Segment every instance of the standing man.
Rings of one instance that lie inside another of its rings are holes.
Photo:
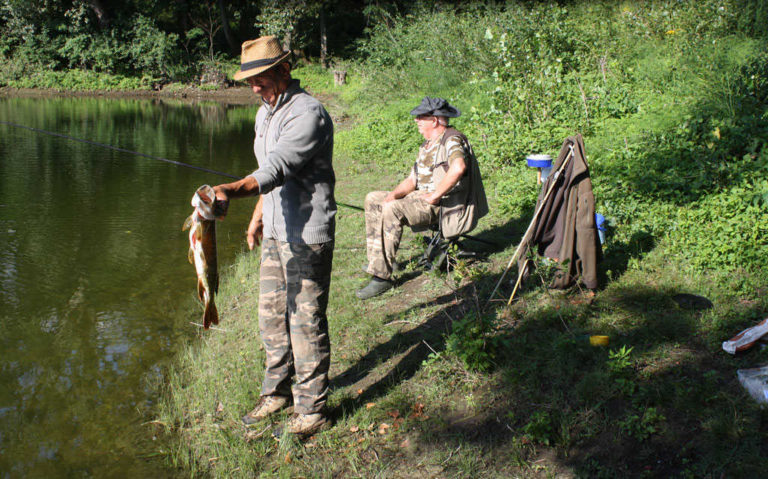
[[[425,97],[419,105],[411,111],[419,131],[425,140],[419,149],[418,157],[409,174],[393,191],[373,191],[366,196],[365,203],[366,238],[368,262],[366,272],[373,276],[370,283],[356,293],[358,298],[364,300],[378,295],[393,287],[391,276],[404,225],[415,226],[426,226],[439,223],[445,238],[453,238],[472,230],[479,219],[489,211],[477,163],[467,138],[459,131],[449,126],[447,119],[460,116],[460,111],[441,98]]]
[[[330,349],[326,311],[328,301],[334,242],[336,205],[334,197],[335,176],[332,166],[333,134],[332,120],[320,102],[308,94],[291,75],[290,52],[284,52],[276,37],[269,36],[242,43],[241,70],[233,78],[247,81],[254,93],[261,96],[263,103],[256,116],[254,150],[259,168],[244,179],[214,187],[221,212],[225,214],[230,198],[260,195],[247,231],[247,241],[251,249],[263,240],[260,272],[259,327],[266,354],[266,363],[260,401],[253,410],[241,418],[245,424],[252,424],[294,404],[294,412],[285,429],[288,434],[307,435],[317,431],[328,422],[323,410],[328,396]]]

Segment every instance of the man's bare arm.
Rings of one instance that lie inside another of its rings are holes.
[[[215,212],[217,216],[222,217],[226,214],[228,208],[229,200],[233,198],[237,198],[249,196],[254,196],[260,194],[260,189],[258,181],[253,176],[248,176],[240,180],[230,183],[218,185],[214,187],[217,201],[215,207]]]
[[[460,157],[453,160],[446,175],[440,183],[435,187],[435,191],[424,195],[423,198],[428,203],[435,205],[439,204],[441,198],[451,190],[458,182],[464,174],[466,170],[466,164],[463,157]]]
[[[255,206],[249,226],[247,230],[246,238],[249,249],[253,250],[255,246],[259,246],[263,237],[262,203],[262,197],[260,196]]]
[[[385,198],[383,202],[387,202],[402,198],[415,190],[416,186],[412,176],[410,176],[405,179],[393,190],[388,193]]]

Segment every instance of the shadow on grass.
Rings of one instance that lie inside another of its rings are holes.
[[[640,259],[655,248],[656,244],[656,237],[650,233],[645,231],[639,231],[632,234],[628,240],[624,241],[618,241],[609,239],[608,247],[604,247],[603,261],[599,266],[600,271],[606,273],[613,279],[617,278],[625,273],[631,261]],[[607,280],[605,277],[601,282],[602,285],[607,285]]]
[[[353,366],[331,379],[331,389],[339,389],[361,382],[366,382],[363,393],[355,398],[345,399],[330,415],[337,416],[360,407],[364,404],[384,395],[397,384],[410,378],[421,366],[424,360],[434,351],[439,352],[445,350],[445,334],[449,329],[453,318],[463,315],[466,306],[461,299],[469,287],[465,287],[460,290],[443,295],[430,301],[430,305],[447,305],[425,321],[412,329],[394,334],[388,341],[375,347],[364,356]],[[382,376],[374,376],[377,365],[390,360],[394,362]],[[386,317],[384,321],[386,323],[405,313],[401,312]],[[419,304],[408,310],[419,309],[424,305]]]
[[[452,321],[463,316],[470,306],[467,302],[470,288],[474,291],[473,285],[467,285],[457,290],[431,300],[427,303],[416,305],[395,315],[388,315],[383,322],[387,323],[397,317],[407,315],[408,311],[421,309],[426,305],[447,305],[415,328],[394,334],[388,341],[373,348],[354,365],[331,380],[331,389],[340,389],[365,380],[381,362],[392,360],[396,363],[382,377],[368,378],[369,382],[360,396],[343,400],[336,410],[331,412],[331,416],[338,416],[344,411],[350,411],[385,394],[393,386],[412,377],[431,353],[444,351],[445,347],[445,334],[450,331]],[[491,253],[505,250],[522,236],[529,223],[532,212],[476,233],[476,237],[485,242],[471,242],[483,246],[485,252]],[[484,278],[478,285],[480,302],[484,300],[498,278],[498,274]],[[408,271],[399,275],[396,282],[400,285],[419,276],[422,271]],[[420,254],[406,260],[409,262],[418,261]]]
[[[482,260],[488,255],[503,251],[516,244],[520,241],[531,220],[534,209],[530,208],[518,217],[508,219],[505,223],[484,227],[481,220],[480,226],[469,232],[467,237],[460,238],[458,242],[459,250],[478,255],[473,259]],[[416,264],[422,257],[421,252],[405,260],[405,264],[410,263]],[[423,236],[426,245],[432,235],[431,231]],[[400,281],[401,284],[417,275],[411,275]]]
[[[768,464],[763,432],[768,415],[746,396],[736,378],[736,369],[767,360],[768,352],[756,352],[750,360],[733,358],[719,350],[719,331],[707,331],[706,319],[712,319],[709,306],[682,309],[673,298],[688,294],[680,290],[630,286],[609,291],[594,304],[572,304],[567,297],[559,297],[528,312],[515,330],[502,332],[504,346],[497,353],[497,372],[488,379],[494,383],[477,402],[480,406],[478,417],[455,420],[449,410],[432,413],[435,418],[420,425],[420,439],[453,450],[462,445],[475,445],[490,464],[499,456],[529,466],[546,451],[551,451],[555,467],[568,469],[583,477],[760,477]],[[588,334],[608,333],[612,340],[608,349],[589,346]],[[766,313],[765,308],[756,305],[742,308],[737,314],[744,319]],[[625,363],[616,358],[622,347],[631,348]],[[591,323],[602,315],[612,315],[617,320]],[[457,407],[454,401],[443,404],[443,408]]]

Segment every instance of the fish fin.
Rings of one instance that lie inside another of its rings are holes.
[[[193,219],[194,213],[188,217],[184,222],[182,229],[182,231],[189,229],[192,225],[194,220]]]
[[[194,252],[192,248],[189,248],[188,253],[188,259],[190,264],[194,264]]]
[[[211,324],[218,325],[219,323],[218,311],[213,300],[211,299],[205,308],[203,316],[203,320],[204,328],[207,329],[209,328]]]
[[[198,296],[201,301],[204,301],[205,295],[205,288],[202,280],[198,280]]]

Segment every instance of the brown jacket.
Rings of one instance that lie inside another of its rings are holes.
[[[566,138],[552,170],[557,171],[569,155],[572,147],[574,155],[559,175],[551,174],[543,184],[536,207],[537,212],[542,203],[544,196],[552,183],[557,182],[555,188],[543,206],[535,226],[529,247],[538,244],[538,253],[543,256],[554,259],[561,263],[568,259],[568,264],[555,278],[551,287],[563,289],[571,285],[580,277],[586,287],[592,289],[598,287],[598,263],[603,257],[595,220],[595,203],[582,136],[578,135]]]
[[[450,126],[445,132],[436,159],[436,164],[433,174],[433,180],[436,185],[442,181],[449,168],[445,143],[448,138],[456,135],[460,138],[466,154],[465,159],[466,171],[458,183],[441,199],[441,230],[444,237],[450,239],[457,237],[470,231],[475,228],[479,219],[487,214],[489,209],[477,160],[471,147],[465,135]]]

